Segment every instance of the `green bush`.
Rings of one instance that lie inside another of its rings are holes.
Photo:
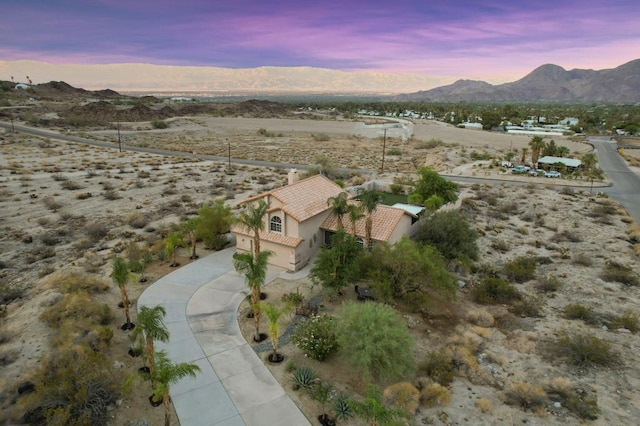
[[[311,367],[306,366],[302,366],[295,369],[292,374],[292,380],[296,386],[304,389],[312,387],[316,383],[318,382],[318,378],[315,372]]]
[[[485,304],[494,303],[506,303],[511,301],[518,300],[521,298],[520,294],[514,286],[499,278],[493,277],[486,277],[479,285],[473,288],[472,293],[474,301]]]
[[[570,304],[565,306],[563,310],[563,316],[568,319],[577,320],[581,320],[589,324],[593,324],[597,323],[597,316],[591,307],[589,307],[579,304]]]
[[[547,399],[547,396],[545,392],[541,387],[533,385],[527,382],[515,382],[505,391],[506,403],[512,405],[517,405],[525,409],[532,409],[543,405]]]
[[[631,311],[627,311],[622,315],[615,318],[612,323],[612,326],[618,328],[624,328],[634,333],[640,330],[640,319],[638,313]]]
[[[541,297],[531,296],[522,296],[518,301],[514,303],[513,310],[514,314],[522,317],[537,318],[544,317],[542,309],[545,300]]]
[[[290,340],[307,356],[315,360],[323,361],[338,349],[336,330],[336,321],[334,317],[326,315],[320,316],[312,316],[307,320],[302,320],[297,326]]]
[[[602,280],[610,282],[619,282],[625,285],[630,286],[636,286],[640,285],[640,280],[633,270],[629,267],[613,261],[608,261],[606,266],[600,277]]]
[[[448,260],[452,260],[456,259],[463,260],[468,259],[477,260],[478,256],[477,235],[476,231],[472,228],[466,215],[458,210],[451,210],[449,211],[437,212],[432,215],[421,220],[416,235],[416,240],[424,244],[433,245]]]
[[[552,343],[550,347],[550,355],[554,357],[558,356],[566,359],[570,364],[581,367],[600,366],[613,366],[621,363],[621,359],[619,354],[613,350],[610,343],[593,335],[581,333],[571,333],[565,332]]]
[[[422,141],[418,143],[415,145],[415,149],[425,149],[423,150],[433,149],[444,145],[444,142],[440,139],[433,138],[427,141]]]
[[[387,155],[393,155],[397,156],[402,155],[402,150],[399,148],[391,148],[387,149]]]
[[[355,369],[359,373],[365,378],[375,378],[383,380],[392,379],[401,379],[411,374],[414,369],[413,350],[415,342],[408,330],[405,320],[390,306],[374,302],[345,302],[342,307],[342,315],[339,319],[337,328],[338,342],[341,352]]]
[[[455,375],[455,369],[451,357],[439,352],[429,352],[426,359],[419,367],[419,371],[434,381],[444,386],[447,386],[452,383]]]
[[[314,141],[322,142],[323,141],[329,141],[330,139],[329,135],[328,135],[324,133],[320,133],[318,134],[312,134],[312,137]]]
[[[525,256],[521,256],[507,263],[503,266],[503,272],[508,280],[514,281],[518,283],[522,283],[533,279],[535,275],[536,265],[536,259],[533,257]]]
[[[392,194],[397,195],[401,194],[403,190],[403,186],[399,184],[394,184],[396,183],[389,185],[389,188]]]
[[[166,121],[162,120],[158,120],[156,119],[151,122],[153,128],[156,129],[165,129],[168,127],[168,123]]]
[[[536,285],[537,289],[543,292],[554,292],[558,290],[562,287],[562,284],[558,278],[554,276],[546,276],[544,277],[538,278]]]
[[[596,420],[600,412],[597,401],[597,395],[593,394],[588,395],[572,395],[565,399],[563,405],[571,412],[575,414],[582,419],[592,420]]]

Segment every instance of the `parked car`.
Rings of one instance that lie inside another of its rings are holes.
[[[512,173],[517,174],[522,174],[527,172],[530,171],[530,167],[521,165],[520,165],[513,167]]]
[[[544,173],[544,176],[550,178],[560,178],[562,174],[557,171],[549,171]]]
[[[501,163],[501,167],[509,168],[513,168],[513,164],[509,161],[502,161]]]
[[[543,169],[535,169],[537,170],[532,170],[528,173],[532,176],[544,176],[545,172]]]

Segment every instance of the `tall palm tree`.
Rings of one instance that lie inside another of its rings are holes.
[[[196,217],[185,221],[181,223],[181,228],[187,233],[189,240],[191,251],[190,259],[197,259],[198,257],[196,250],[197,234],[197,230],[201,219],[200,217]]]
[[[175,267],[179,266],[176,260],[176,255],[178,247],[186,247],[186,243],[183,236],[180,232],[171,232],[167,237],[165,243],[165,253],[167,257],[171,257],[172,261],[170,265],[171,267]]]
[[[129,330],[135,327],[130,318],[129,304],[130,304],[125,285],[131,280],[132,274],[130,273],[127,261],[122,256],[117,256],[114,260],[112,267],[112,272],[111,274],[113,282],[119,287],[123,306],[126,318],[126,323],[121,326],[122,330]]]
[[[259,305],[261,311],[266,315],[269,322],[269,332],[273,351],[270,358],[272,361],[276,361],[279,355],[277,351],[278,347],[278,342],[281,330],[281,321],[284,315],[288,313],[292,310],[293,306],[292,304],[286,304],[279,308],[270,303],[266,303]]]
[[[151,308],[146,306],[140,307],[137,318],[138,326],[133,334],[135,338],[144,337],[147,366],[148,364],[152,388],[155,388],[155,363],[154,356],[155,352],[154,345],[154,341],[167,342],[169,339],[169,332],[164,322],[164,318],[166,314],[166,309],[162,306],[158,305]]]
[[[156,384],[153,391],[153,400],[157,402],[162,400],[165,411],[165,426],[170,426],[171,414],[171,399],[169,393],[171,385],[178,383],[182,379],[189,376],[195,378],[197,372],[202,371],[198,365],[186,363],[174,363],[170,361],[165,351],[160,351],[155,353],[155,370],[153,379]]]
[[[566,157],[570,154],[570,150],[568,147],[564,146],[559,146],[557,150],[557,155],[560,157]]]
[[[597,160],[596,154],[592,152],[589,152],[584,154],[581,159],[582,161],[583,167],[585,171],[587,174],[591,172],[591,170],[595,167]]]
[[[348,199],[348,195],[346,192],[342,192],[337,195],[329,198],[328,197],[327,204],[331,208],[331,212],[337,217],[338,225],[338,229],[344,229],[343,221],[343,217],[348,211],[348,205],[347,201]]]
[[[270,206],[263,200],[259,200],[257,204],[246,204],[243,212],[236,219],[236,223],[237,223],[246,228],[253,233],[253,253],[256,258],[260,252],[260,237],[259,232],[265,229],[265,223],[264,219]]]
[[[537,169],[537,163],[540,156],[541,151],[544,149],[546,144],[541,136],[533,136],[529,143],[531,149],[532,161],[532,166]]]
[[[233,266],[236,271],[245,275],[245,281],[251,292],[251,306],[253,315],[255,330],[254,340],[258,341],[261,339],[259,327],[260,310],[259,305],[261,287],[266,278],[266,273],[268,262],[268,258],[274,253],[268,250],[258,253],[257,257],[250,253],[235,253],[233,257]]]
[[[527,154],[528,152],[528,148],[524,147],[521,150],[521,161],[519,161],[523,164],[525,163]]]
[[[356,238],[356,225],[357,221],[365,216],[363,212],[363,208],[362,204],[349,204],[347,209],[352,228],[352,235]]]
[[[349,404],[357,416],[370,423],[371,426],[385,425],[402,417],[407,417],[407,414],[403,410],[385,407],[383,403],[382,393],[379,387],[371,384],[368,384],[366,391],[366,395],[363,402],[359,402],[351,400]]]
[[[382,194],[378,191],[372,190],[370,191],[366,191],[361,193],[359,197],[361,203],[366,214],[365,229],[365,239],[364,246],[365,250],[369,250],[371,239],[373,222],[372,224],[372,214],[376,211],[377,207],[382,201]]]

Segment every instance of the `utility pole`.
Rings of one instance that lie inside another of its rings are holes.
[[[13,114],[11,114],[10,117],[12,132],[13,133],[15,133],[14,121]]]
[[[384,173],[384,163],[385,159],[386,143],[386,135],[387,131],[386,127],[384,128],[383,143],[382,164],[381,167],[381,173]]]
[[[228,143],[228,172],[231,172],[231,148],[229,140]]]
[[[117,125],[118,142],[119,148],[119,152],[122,152],[121,141],[120,124],[118,120]]]

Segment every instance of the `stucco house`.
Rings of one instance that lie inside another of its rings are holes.
[[[269,258],[269,263],[293,271],[297,271],[306,265],[325,243],[330,242],[331,235],[337,230],[337,219],[332,213],[327,200],[345,191],[341,187],[323,175],[317,175],[301,180],[295,168],[288,175],[288,185],[248,198],[241,203],[256,203],[263,199],[269,207],[265,220],[265,228],[260,234],[261,250],[270,250],[275,254]],[[410,233],[416,216],[405,210],[387,206],[379,205],[372,217],[372,240],[395,242],[405,235]],[[236,241],[236,249],[240,252],[251,252],[253,248],[253,233],[240,225],[236,224],[230,229]],[[360,219],[356,224],[357,241],[364,241],[365,229],[365,219]],[[346,217],[342,220],[347,231],[351,230],[351,224]]]

